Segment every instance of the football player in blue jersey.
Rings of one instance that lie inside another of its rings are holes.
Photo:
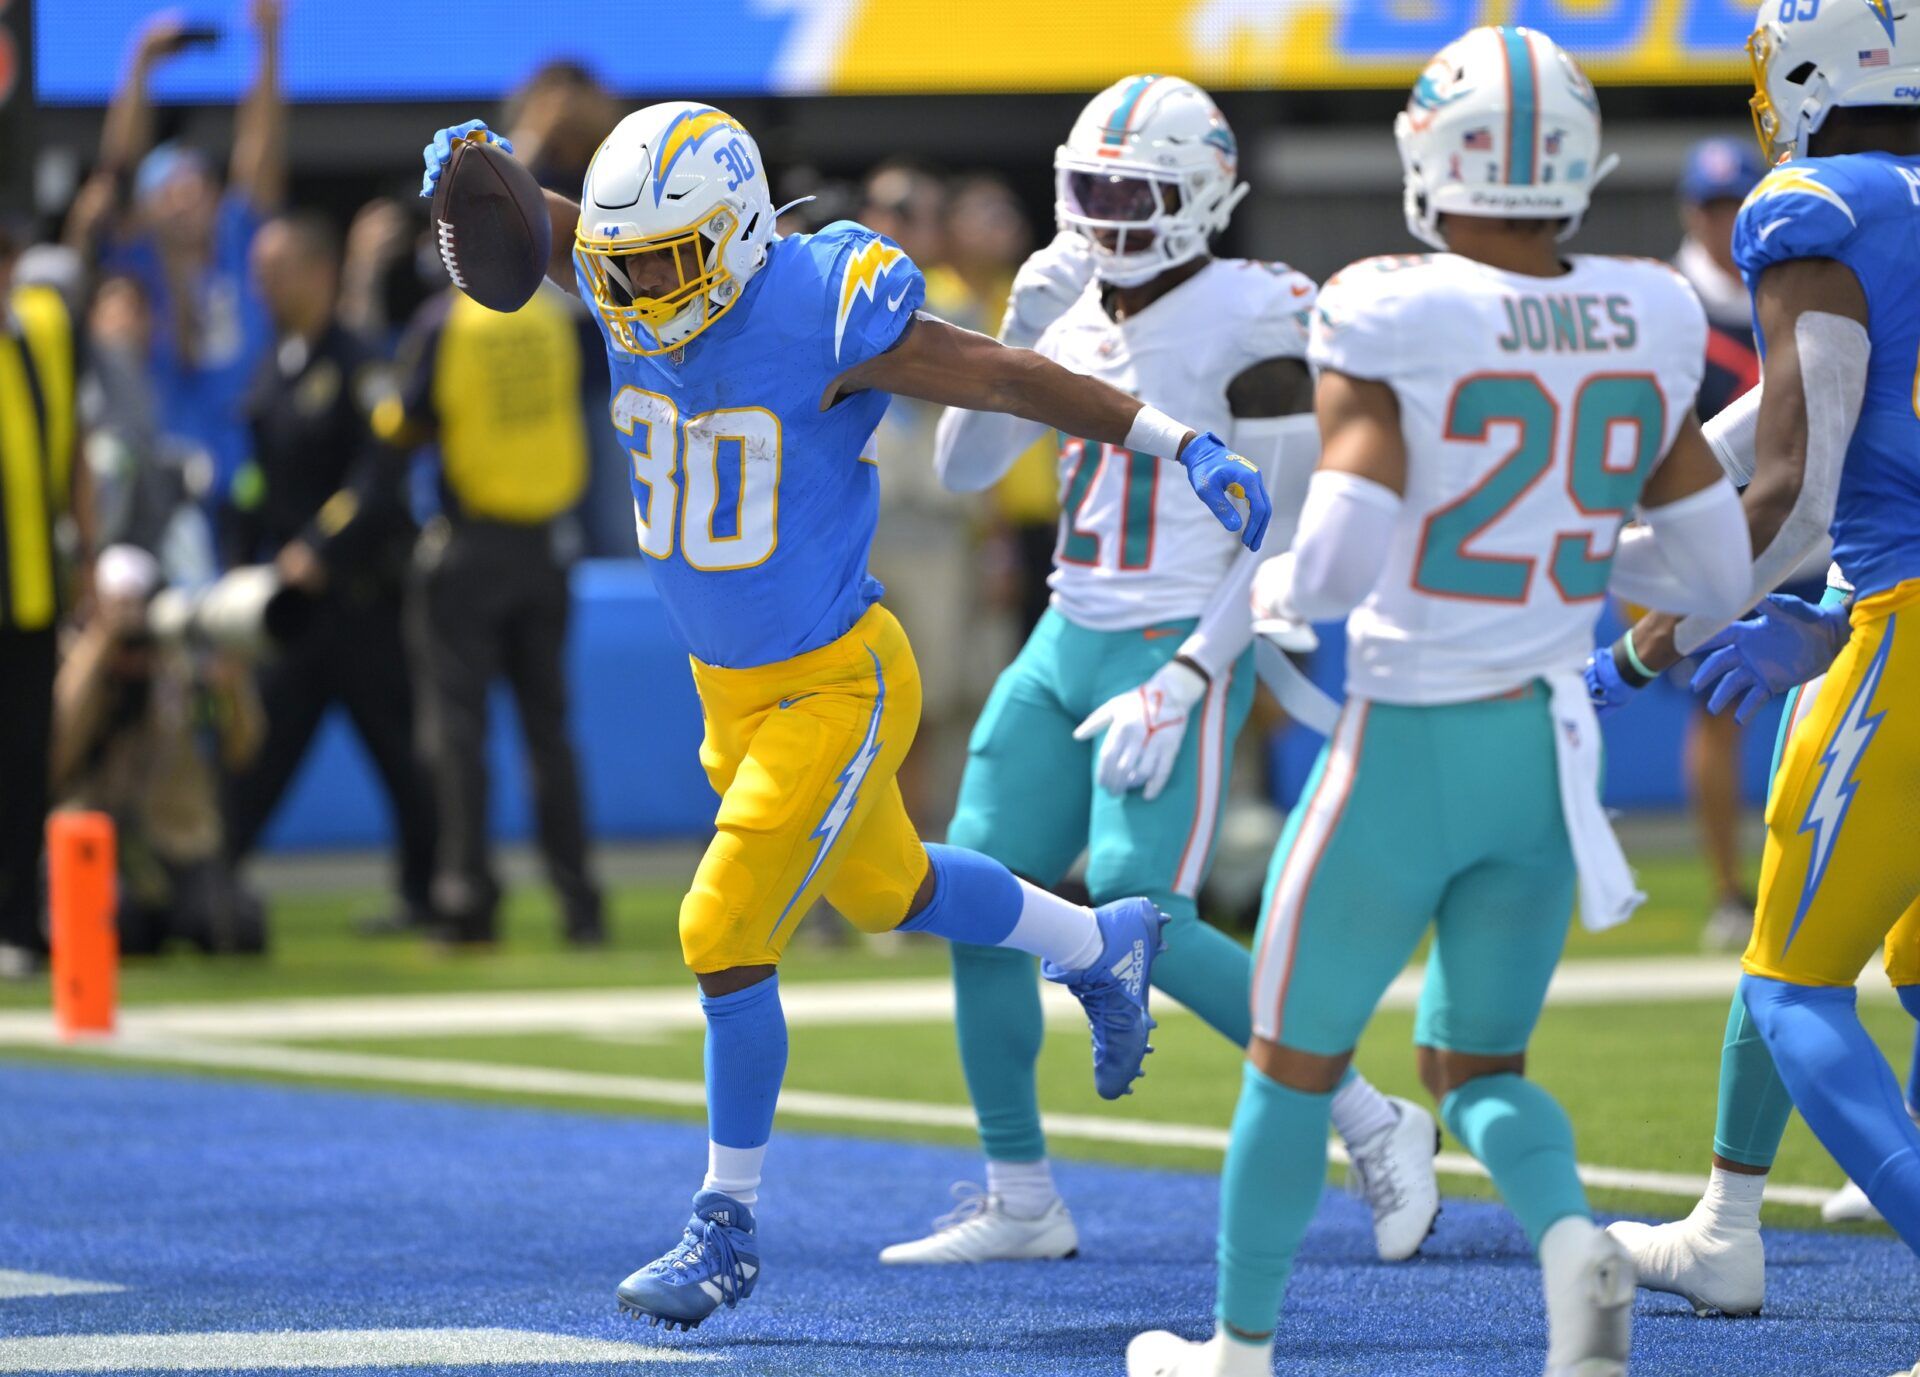
[[[1751,293],[1764,360],[1760,395],[1721,426],[1720,445],[1753,475],[1745,499],[1756,557],[1752,596],[1762,598],[1831,526],[1842,600],[1824,616],[1777,604],[1708,645],[1733,651],[1702,666],[1704,688],[1733,677],[1720,703],[1760,685],[1776,690],[1826,667],[1818,691],[1804,691],[1784,737],[1767,809],[1767,836],[1756,922],[1723,1046],[1719,1111],[1708,1194],[1684,1222],[1614,1227],[1634,1254],[1642,1285],[1686,1295],[1700,1311],[1757,1312],[1765,1294],[1758,1217],[1762,1185],[1794,1107],[1901,1237],[1920,1252],[1920,1130],[1908,1117],[1895,1076],[1856,1016],[1854,981],[1877,948],[1906,1008],[1920,1016],[1920,726],[1912,711],[1920,679],[1920,547],[1920,297],[1912,286],[1920,266],[1920,4],[1912,0],[1766,0],[1751,38],[1756,130],[1775,169],[1748,198],[1736,227],[1735,256]],[[1717,628],[1652,618],[1589,664],[1589,686],[1611,705]]]
[[[880,481],[872,435],[893,393],[976,410],[996,410],[1182,464],[1197,494],[1249,548],[1258,548],[1271,511],[1258,470],[1209,433],[1197,433],[1113,387],[923,314],[923,276],[898,245],[850,221],[782,239],[758,145],[737,120],[709,106],[673,101],[629,114],[596,152],[578,204],[547,192],[556,238],[548,276],[595,308],[613,374],[612,419],[631,455],[637,534],[674,629],[688,647],[706,724],[701,761],[721,800],[711,841],[680,910],[683,956],[697,977],[707,1022],[708,1173],[680,1243],[618,1287],[627,1313],[686,1328],[752,1293],[761,1267],[753,1212],[788,1048],[775,970],[797,923],[820,896],[863,931],[910,930],[1029,952],[1080,999],[1092,1027],[1096,1086],[1109,1099],[1126,1093],[1148,1048],[1147,988],[1165,917],[1145,898],[1083,909],[1018,879],[1000,862],[960,848],[921,843],[894,779],[918,726],[921,692],[911,648],[867,569]],[[493,138],[474,122],[439,132],[426,150],[428,194],[458,137]]]

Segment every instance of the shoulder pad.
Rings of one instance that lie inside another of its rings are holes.
[[[1858,193],[1852,177],[1830,159],[1782,165],[1767,176],[1749,196],[1739,212],[1734,234],[1734,256],[1750,284],[1767,265],[1796,258],[1834,257],[1859,228]]]

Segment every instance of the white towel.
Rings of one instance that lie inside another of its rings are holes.
[[[1578,873],[1581,917],[1585,928],[1598,932],[1624,923],[1647,896],[1636,888],[1635,878],[1600,799],[1601,738],[1597,719],[1580,674],[1569,673],[1549,676],[1562,809]]]

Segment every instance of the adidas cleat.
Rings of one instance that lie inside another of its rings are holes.
[[[1096,1088],[1102,1098],[1112,1100],[1130,1092],[1133,1081],[1141,1075],[1144,1056],[1152,1050],[1146,1038],[1156,1024],[1147,1011],[1152,961],[1164,946],[1162,931],[1167,919],[1149,899],[1126,899],[1100,907],[1095,913],[1104,944],[1096,962],[1083,971],[1067,972],[1049,962],[1042,965],[1046,979],[1065,985],[1083,1006],[1091,1028]]]
[[[887,1265],[933,1265],[1015,1260],[1055,1260],[1075,1257],[1079,1248],[1076,1228],[1064,1202],[1056,1197],[1042,1214],[1028,1219],[1009,1213],[1001,1197],[980,1192],[977,1187],[962,1185],[953,1188],[959,1204],[952,1212],[936,1221],[934,1232],[926,1237],[885,1247],[878,1258]]]
[[[1608,1233],[1624,1246],[1633,1259],[1640,1288],[1681,1295],[1701,1317],[1716,1311],[1727,1316],[1758,1315],[1764,1302],[1765,1284],[1764,1249],[1759,1229],[1729,1229],[1713,1224],[1703,1201],[1687,1219],[1658,1225],[1621,1220],[1608,1226]]]
[[[671,1329],[692,1330],[723,1304],[729,1307],[752,1294],[760,1267],[751,1209],[719,1192],[703,1190],[694,1197],[693,1213],[678,1244],[671,1251],[628,1276],[617,1289],[618,1306],[627,1316]]]
[[[1371,1206],[1378,1257],[1387,1262],[1405,1261],[1415,1255],[1433,1230],[1441,1208],[1434,1165],[1441,1135],[1431,1114],[1415,1103],[1396,1097],[1386,1097],[1400,1113],[1394,1124],[1360,1143],[1349,1146],[1350,1165],[1348,1191]]]

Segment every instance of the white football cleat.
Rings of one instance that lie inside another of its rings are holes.
[[[1824,1222],[1882,1222],[1883,1216],[1859,1186],[1850,1180],[1841,1189],[1833,1194],[1821,1207],[1821,1216]]]
[[[1689,1301],[1701,1317],[1716,1311],[1731,1317],[1759,1314],[1765,1291],[1764,1249],[1759,1229],[1732,1229],[1714,1225],[1703,1218],[1704,1204],[1683,1220],[1655,1226],[1623,1220],[1608,1226],[1608,1233],[1629,1252],[1638,1275],[1639,1287],[1680,1295]]]
[[[1011,1260],[1053,1260],[1075,1257],[1078,1247],[1077,1231],[1065,1202],[1056,1196],[1041,1216],[1026,1219],[1008,1213],[1001,1197],[984,1193],[968,1182],[953,1188],[959,1203],[952,1212],[936,1221],[934,1233],[920,1239],[888,1246],[880,1252],[879,1261],[891,1265],[961,1264]]]
[[[1546,1377],[1625,1377],[1630,1348],[1635,1276],[1633,1260],[1619,1242],[1586,1219],[1572,1216],[1553,1225],[1542,1239],[1540,1251],[1549,1330]]]
[[[1138,1334],[1129,1344],[1127,1352],[1127,1377],[1272,1377],[1272,1353],[1270,1343],[1255,1344],[1236,1342],[1220,1334],[1205,1342],[1189,1341],[1167,1331],[1151,1331]]]
[[[1349,1192],[1371,1205],[1378,1257],[1390,1263],[1413,1258],[1433,1230],[1440,1208],[1434,1161],[1439,1145],[1439,1130],[1430,1112],[1410,1101],[1393,1096],[1385,1097],[1400,1113],[1396,1123],[1358,1144],[1350,1145]]]

